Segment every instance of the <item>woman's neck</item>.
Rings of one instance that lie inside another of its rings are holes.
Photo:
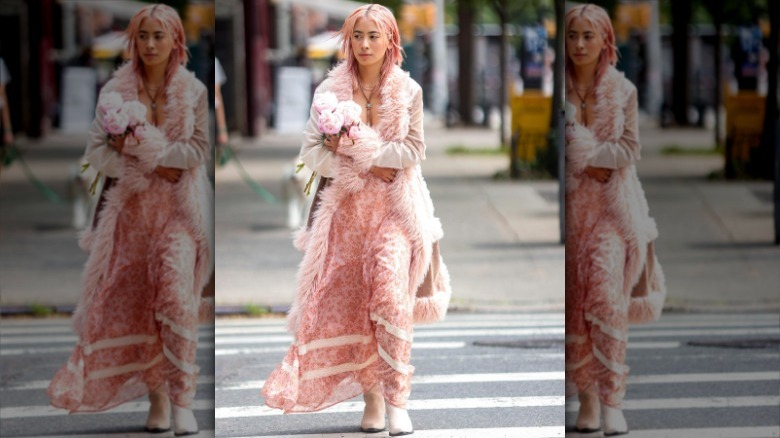
[[[576,76],[576,80],[574,86],[580,88],[584,88],[591,87],[594,83],[595,79],[596,67],[596,63],[588,65],[575,67]]]
[[[144,66],[144,80],[148,85],[155,86],[160,86],[164,83],[166,66],[165,64],[161,64],[154,66]]]
[[[358,70],[359,79],[360,83],[364,86],[374,86],[377,84],[380,77],[381,67],[382,63],[376,63],[376,64],[368,66],[359,65]]]

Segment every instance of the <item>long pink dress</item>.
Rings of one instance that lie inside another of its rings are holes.
[[[636,173],[635,163],[640,157],[637,118],[637,92],[635,87],[614,69],[610,67],[596,89],[595,121],[588,128],[576,123],[571,106],[567,107],[566,152],[566,351],[567,395],[597,389],[601,402],[619,408],[624,397],[628,372],[625,360],[629,323],[641,323],[658,320],[666,294],[663,274],[653,249],[653,240],[659,235],[654,221],[649,215],[649,208]],[[614,169],[611,178],[605,184],[583,173],[587,166]]]
[[[420,87],[397,67],[382,87],[382,121],[375,130],[366,127],[362,138],[353,146],[346,139],[336,154],[330,154],[317,145],[321,134],[316,131],[317,112],[313,109],[302,154],[305,162],[332,180],[321,192],[311,228],[302,230],[295,245],[304,252],[298,279],[298,293],[287,322],[296,339],[281,363],[268,377],[263,389],[267,405],[288,412],[303,412],[320,410],[363,393],[377,383],[390,404],[404,407],[410,394],[410,380],[415,368],[410,364],[413,323],[424,319],[429,322],[443,317],[450,294],[448,275],[434,244],[442,237],[441,224],[433,215],[433,207],[418,164],[424,157],[422,138],[422,102]],[[341,100],[352,100],[352,77],[342,64],[334,69],[316,92],[332,91]],[[441,269],[432,280],[437,308],[435,317],[422,317],[417,290],[425,279],[434,257]],[[400,169],[393,183],[386,183],[367,172],[373,163]]]
[[[167,88],[166,122],[161,131],[149,124],[142,142],[134,143],[128,139],[121,155],[108,148],[99,110],[92,128],[86,159],[105,174],[117,179],[105,195],[105,207],[100,211],[96,227],[86,230],[80,243],[90,253],[83,275],[84,291],[72,322],[79,339],[69,360],[55,375],[48,388],[52,405],[74,412],[91,412],[105,410],[148,393],[150,389],[162,387],[177,406],[189,406],[194,396],[199,369],[195,363],[197,344],[200,294],[212,271],[211,214],[211,188],[204,165],[209,149],[207,126],[207,92],[205,86],[181,67]],[[128,64],[119,69],[100,94],[115,90],[126,101],[137,99],[136,78]],[[171,183],[152,172],[159,165],[184,169],[178,183]]]

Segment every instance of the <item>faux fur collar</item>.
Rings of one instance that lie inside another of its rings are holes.
[[[191,137],[194,131],[195,116],[194,111],[197,106],[197,80],[192,72],[187,71],[183,66],[179,66],[169,85],[165,88],[166,98],[166,103],[163,109],[166,115],[166,119],[161,129],[169,141],[186,141]],[[104,86],[104,92],[114,91],[120,93],[124,101],[138,100],[138,93],[139,79],[132,69],[132,65],[128,62],[116,70],[111,81]],[[183,111],[184,107],[191,111]]]
[[[381,104],[378,109],[381,115],[379,122],[374,128],[385,141],[401,141],[407,136],[409,129],[409,109],[411,105],[411,96],[404,91],[406,87],[406,81],[410,81],[409,73],[404,71],[399,66],[394,66],[380,89]],[[328,73],[328,90],[334,93],[340,101],[353,99],[353,74],[347,67],[346,62],[341,62]]]
[[[624,130],[625,116],[625,112],[619,109],[625,104],[627,93],[631,88],[626,87],[624,74],[610,66],[600,81],[595,91],[596,105],[594,108],[595,118],[594,122],[590,129],[595,134],[596,138],[602,141],[617,141],[621,136]]]

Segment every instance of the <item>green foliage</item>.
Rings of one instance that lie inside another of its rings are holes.
[[[248,304],[245,306],[245,310],[248,316],[257,317],[266,315],[270,312],[268,308],[254,304]]]
[[[537,24],[546,18],[553,19],[555,14],[554,5],[554,0],[526,0],[522,1],[510,0],[505,0],[508,8],[507,14],[509,23],[519,25]],[[489,24],[499,24],[500,20],[497,10],[501,5],[501,0],[445,0],[445,22],[450,24],[457,23],[457,6],[459,2],[463,2],[473,4],[476,10],[475,19],[475,23]]]
[[[33,303],[35,304],[30,305],[30,311],[34,317],[45,317],[49,316],[53,313],[53,309],[51,307],[43,305],[37,303]]]

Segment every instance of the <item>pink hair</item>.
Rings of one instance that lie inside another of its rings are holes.
[[[140,79],[144,76],[144,65],[141,59],[140,52],[136,46],[136,38],[139,34],[141,25],[144,19],[149,18],[155,19],[160,23],[164,30],[173,40],[173,46],[166,69],[164,85],[168,85],[175,74],[179,65],[186,65],[189,55],[186,45],[186,38],[184,29],[181,19],[175,9],[163,4],[147,5],[133,16],[126,31],[127,47],[131,61],[133,70]]]
[[[394,65],[400,66],[403,61],[404,53],[400,43],[400,34],[397,22],[391,11],[386,7],[376,4],[368,4],[359,7],[346,19],[340,33],[342,40],[341,52],[346,59],[347,67],[352,73],[356,87],[359,65],[352,49],[352,34],[359,18],[367,18],[372,20],[378,27],[384,31],[390,42],[381,67],[379,84],[382,84]]]
[[[567,29],[572,25],[575,18],[580,18],[588,21],[596,32],[600,32],[604,42],[604,46],[597,63],[594,80],[594,85],[597,85],[607,70],[608,66],[615,66],[617,63],[618,55],[615,35],[609,15],[604,9],[596,5],[590,4],[584,4],[572,8],[565,14],[565,28]],[[576,73],[573,68],[565,68],[567,80],[570,83],[576,80]],[[566,50],[566,64],[572,63]]]

